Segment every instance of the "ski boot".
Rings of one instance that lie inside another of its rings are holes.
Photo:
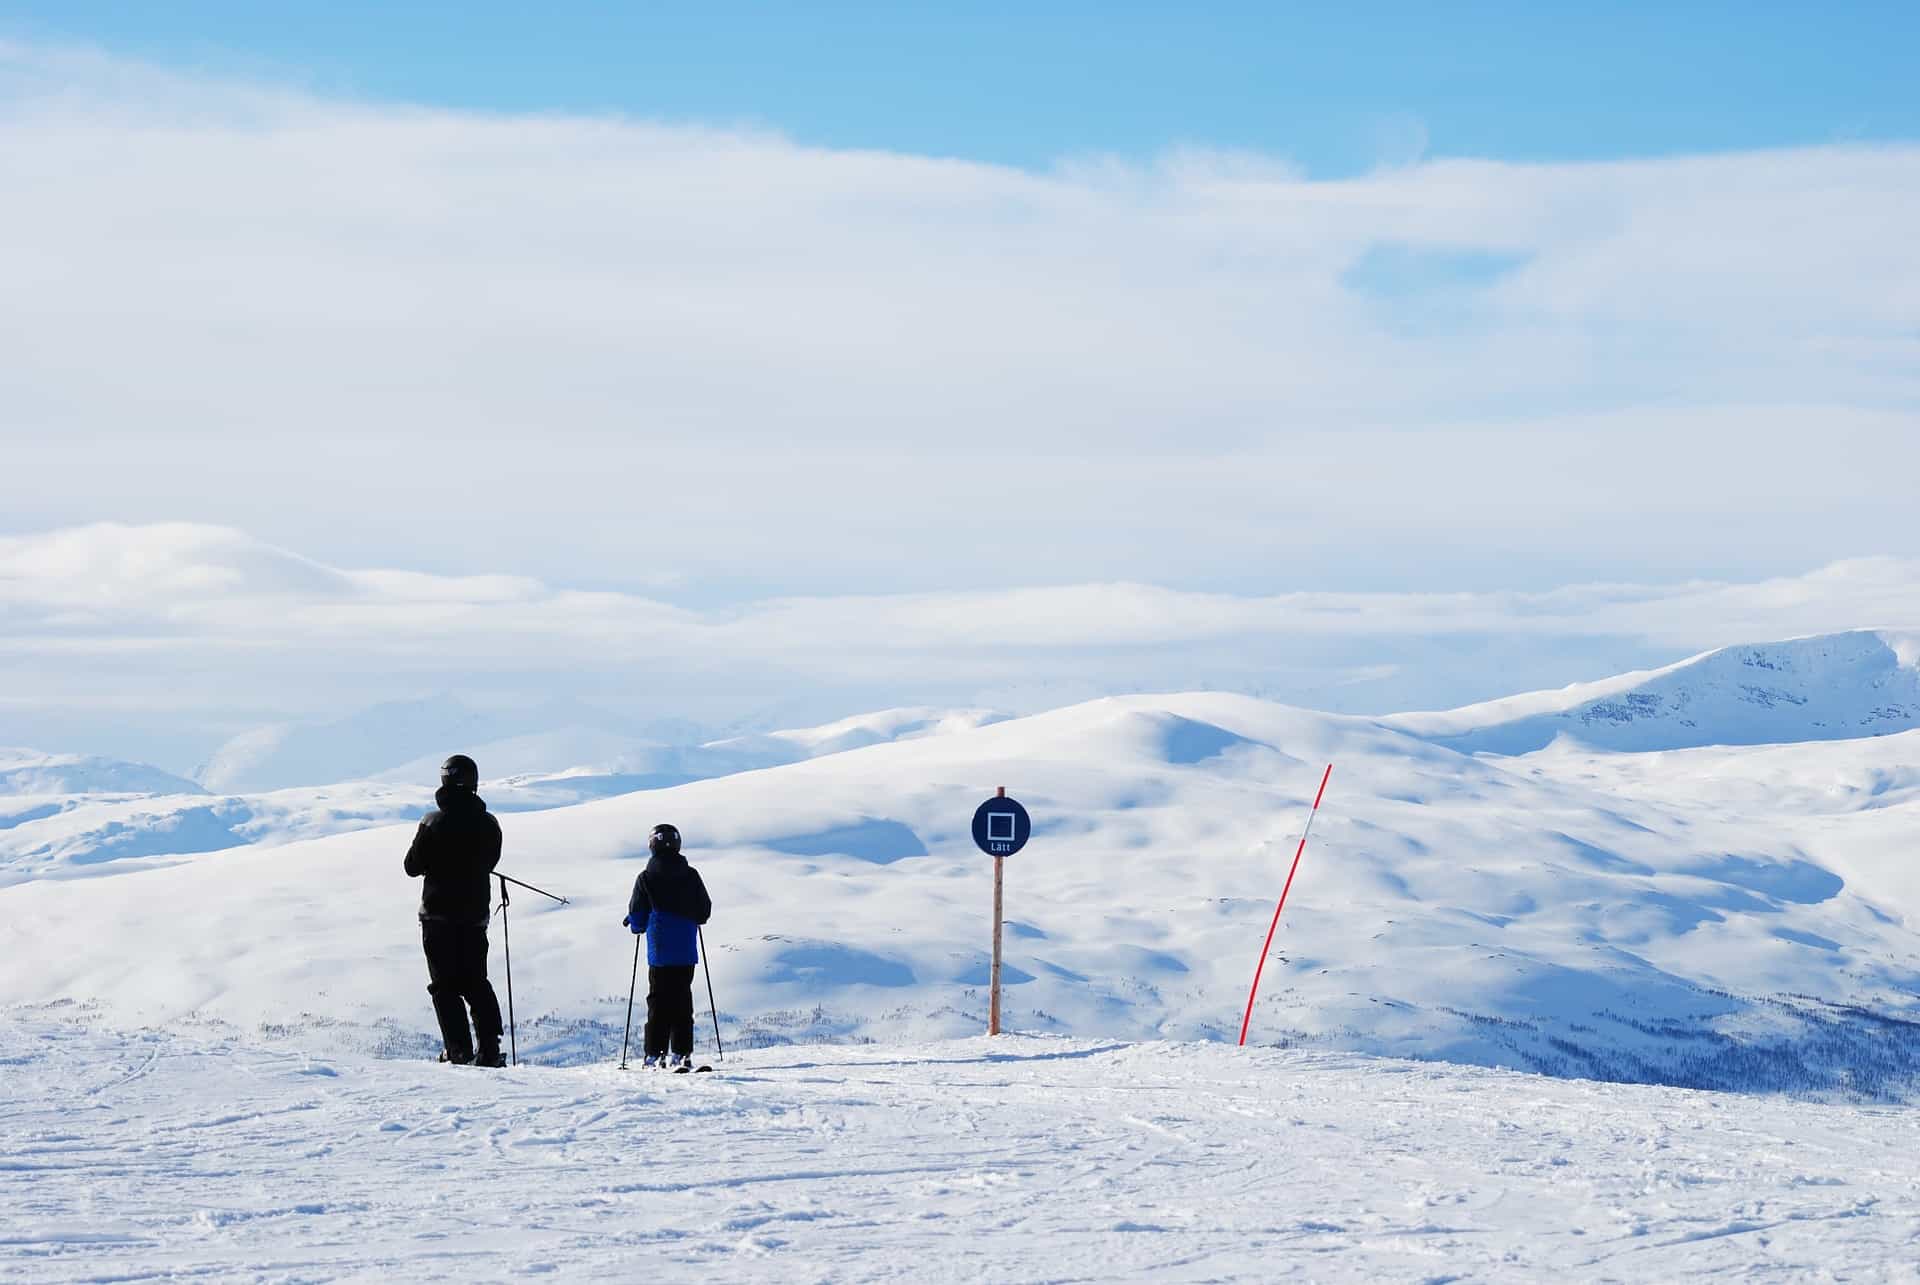
[[[481,1050],[474,1060],[475,1065],[488,1068],[503,1068],[508,1065],[506,1057],[495,1047],[493,1050]]]

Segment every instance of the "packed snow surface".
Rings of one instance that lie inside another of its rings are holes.
[[[596,1065],[487,1072],[153,1032],[125,1035],[45,1014],[0,1020],[0,1128],[9,1144],[0,1166],[0,1276],[45,1282],[196,1278],[272,1281],[570,1279],[805,1281],[1674,1280],[1722,1273],[1744,1279],[1907,1279],[1920,1233],[1920,1114],[1584,1082],[1330,1053],[1010,1036],[895,1047],[780,1048],[730,1055],[714,1076],[675,1076]]]

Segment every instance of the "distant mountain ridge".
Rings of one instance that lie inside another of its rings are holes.
[[[1452,710],[1394,715],[1379,720],[1387,726],[1463,752],[1519,755],[1542,749],[1563,738],[1589,748],[1632,752],[1835,740],[1882,735],[1920,728],[1920,632],[1861,630],[1768,643],[1734,646],[1703,653],[1667,667],[1551,691],[1534,692]]]
[[[905,739],[963,731],[1007,717],[984,709],[911,706],[878,710],[807,728],[750,733],[709,740],[687,729],[628,728],[590,708],[570,706],[508,713],[479,710],[452,696],[375,705],[332,720],[264,726],[232,737],[193,773],[200,786],[217,793],[248,794],[366,779],[413,783],[430,780],[441,757],[457,750],[478,756],[485,780],[563,775],[605,777],[602,794],[672,785]],[[1920,631],[1863,630],[1711,650],[1668,666],[1453,709],[1380,716],[1381,725],[1469,753],[1525,754],[1564,738],[1591,748],[1636,751],[1842,739],[1920,728]]]
[[[733,737],[708,743],[701,748],[712,753],[754,756],[769,766],[798,761],[885,743],[965,731],[1007,720],[1008,715],[984,709],[951,709],[917,706],[888,709],[841,719],[821,726]]]
[[[516,730],[500,719],[472,709],[452,698],[381,703],[331,721],[276,724],[253,729],[231,738],[194,771],[195,779],[213,792],[252,793],[372,778],[406,761],[425,754],[454,752],[450,747],[500,739]]]
[[[444,756],[460,751],[478,759],[483,781],[561,776],[606,778],[604,794],[663,787],[904,739],[962,731],[1007,717],[986,709],[913,706],[866,712],[823,725],[697,741],[609,730],[591,709],[565,707],[510,715],[477,710],[454,696],[383,703],[328,721],[266,725],[232,737],[194,771],[200,786],[217,793],[252,794],[365,780],[412,784],[432,781]]]
[[[30,749],[0,747],[0,796],[124,794],[205,794],[201,785],[149,765],[92,755],[47,753]]]
[[[533,812],[784,765],[878,745],[962,733],[1004,718],[985,710],[918,707],[878,711],[812,727],[693,745],[671,745],[579,726],[479,743],[456,735],[472,716],[452,701],[440,723],[423,702],[411,707],[383,706],[319,730],[307,750],[333,743],[364,757],[379,751],[368,731],[383,720],[408,730],[395,746],[417,745],[423,735],[439,741],[440,750],[361,780],[325,781],[270,790],[206,790],[200,785],[141,765],[24,750],[0,750],[0,799],[16,796],[15,806],[0,805],[0,886],[36,878],[113,873],[113,863],[136,859],[171,859],[255,844],[274,844],[410,821],[428,806],[448,746],[474,755],[481,766],[484,795],[497,813]],[[8,789],[8,765],[16,765],[17,789]],[[280,759],[279,771],[298,759]]]

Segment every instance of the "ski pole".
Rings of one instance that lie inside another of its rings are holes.
[[[710,964],[705,946],[703,928],[697,927],[701,959],[709,991],[710,1011],[714,1026],[716,1043],[716,1061],[723,1060],[724,1050],[722,1045],[711,977]]]
[[[507,876],[498,875],[501,881],[501,916],[507,980],[510,1047],[512,1064],[517,1066],[517,1037],[515,1031],[513,993],[511,967],[510,934],[507,911],[510,904],[506,885],[509,880]]]
[[[495,875],[505,883],[512,883],[562,904],[571,904],[567,899],[499,872],[495,871]]]
[[[629,1002],[623,1039],[622,1054],[618,1070],[626,1070],[627,1066],[634,998],[637,987],[637,974],[639,963],[642,934],[634,934],[635,945],[632,980],[630,982]]]

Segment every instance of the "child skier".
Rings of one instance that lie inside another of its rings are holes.
[[[694,1005],[691,986],[699,959],[697,948],[698,928],[711,918],[711,900],[698,872],[689,865],[681,851],[681,835],[672,824],[656,825],[649,836],[650,862],[635,882],[625,923],[634,934],[646,933],[649,981],[644,1039],[644,1067],[692,1071]]]

